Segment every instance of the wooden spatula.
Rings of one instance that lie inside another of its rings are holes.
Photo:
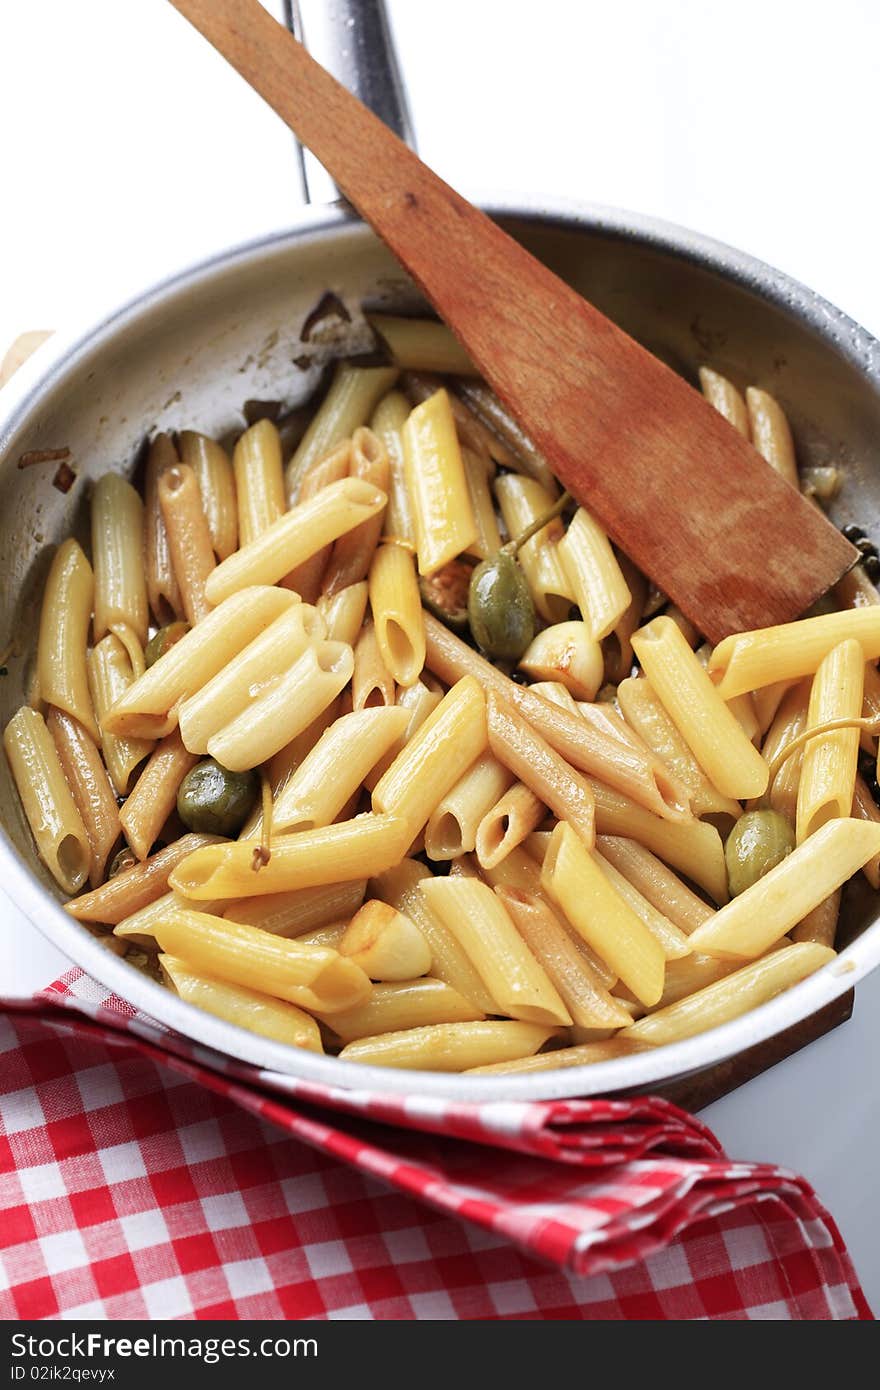
[[[775,472],[694,390],[596,310],[430,170],[368,110],[328,74],[256,0],[171,0],[174,5],[215,46],[324,164],[343,192],[406,268],[542,452],[565,487],[594,514],[610,535],[713,642],[734,631],[789,621],[799,615],[855,562],[858,553],[822,515]]]

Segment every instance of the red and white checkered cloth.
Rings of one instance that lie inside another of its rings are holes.
[[[657,1098],[469,1106],[331,1090],[231,1062],[164,1030],[75,970],[35,1001],[8,1001],[0,1025],[0,1318],[264,1318],[871,1319],[871,1315],[837,1228],[804,1179],[775,1166],[732,1162],[702,1122]]]

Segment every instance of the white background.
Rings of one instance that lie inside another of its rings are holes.
[[[696,0],[444,0],[389,0],[422,156],[461,190],[558,195],[632,208],[686,224],[753,252],[804,280],[880,335],[880,280],[875,273],[880,197],[876,172],[876,97],[880,48],[880,7],[872,0],[741,0],[733,7]],[[89,319],[169,273],[223,246],[288,226],[299,201],[292,137],[163,0],[3,0],[0,21],[0,348],[23,329],[63,327]],[[733,1157],[787,1163],[811,1179],[842,1227],[869,1298],[880,1310],[880,1112],[875,1057],[880,1049],[880,972],[860,987],[854,1021],[704,1113]],[[65,963],[0,894],[0,993],[30,991],[60,972]]]

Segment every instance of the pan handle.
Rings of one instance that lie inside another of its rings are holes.
[[[410,146],[415,147],[404,85],[400,73],[384,0],[285,0],[285,14],[288,25],[317,61],[321,64]],[[305,202],[318,204],[339,200],[341,196],[334,182],[311,153],[298,146]]]

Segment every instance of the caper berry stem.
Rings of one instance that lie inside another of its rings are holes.
[[[524,545],[562,512],[567,504],[573,500],[570,493],[565,490],[554,505],[537,518],[515,538],[501,547],[502,552],[515,557]]]
[[[853,717],[845,716],[832,719],[805,729],[782,746],[769,764],[769,783],[772,783],[780,769],[790,757],[814,738],[828,733],[850,728],[854,728],[874,736],[880,735],[880,716],[865,716]]]

